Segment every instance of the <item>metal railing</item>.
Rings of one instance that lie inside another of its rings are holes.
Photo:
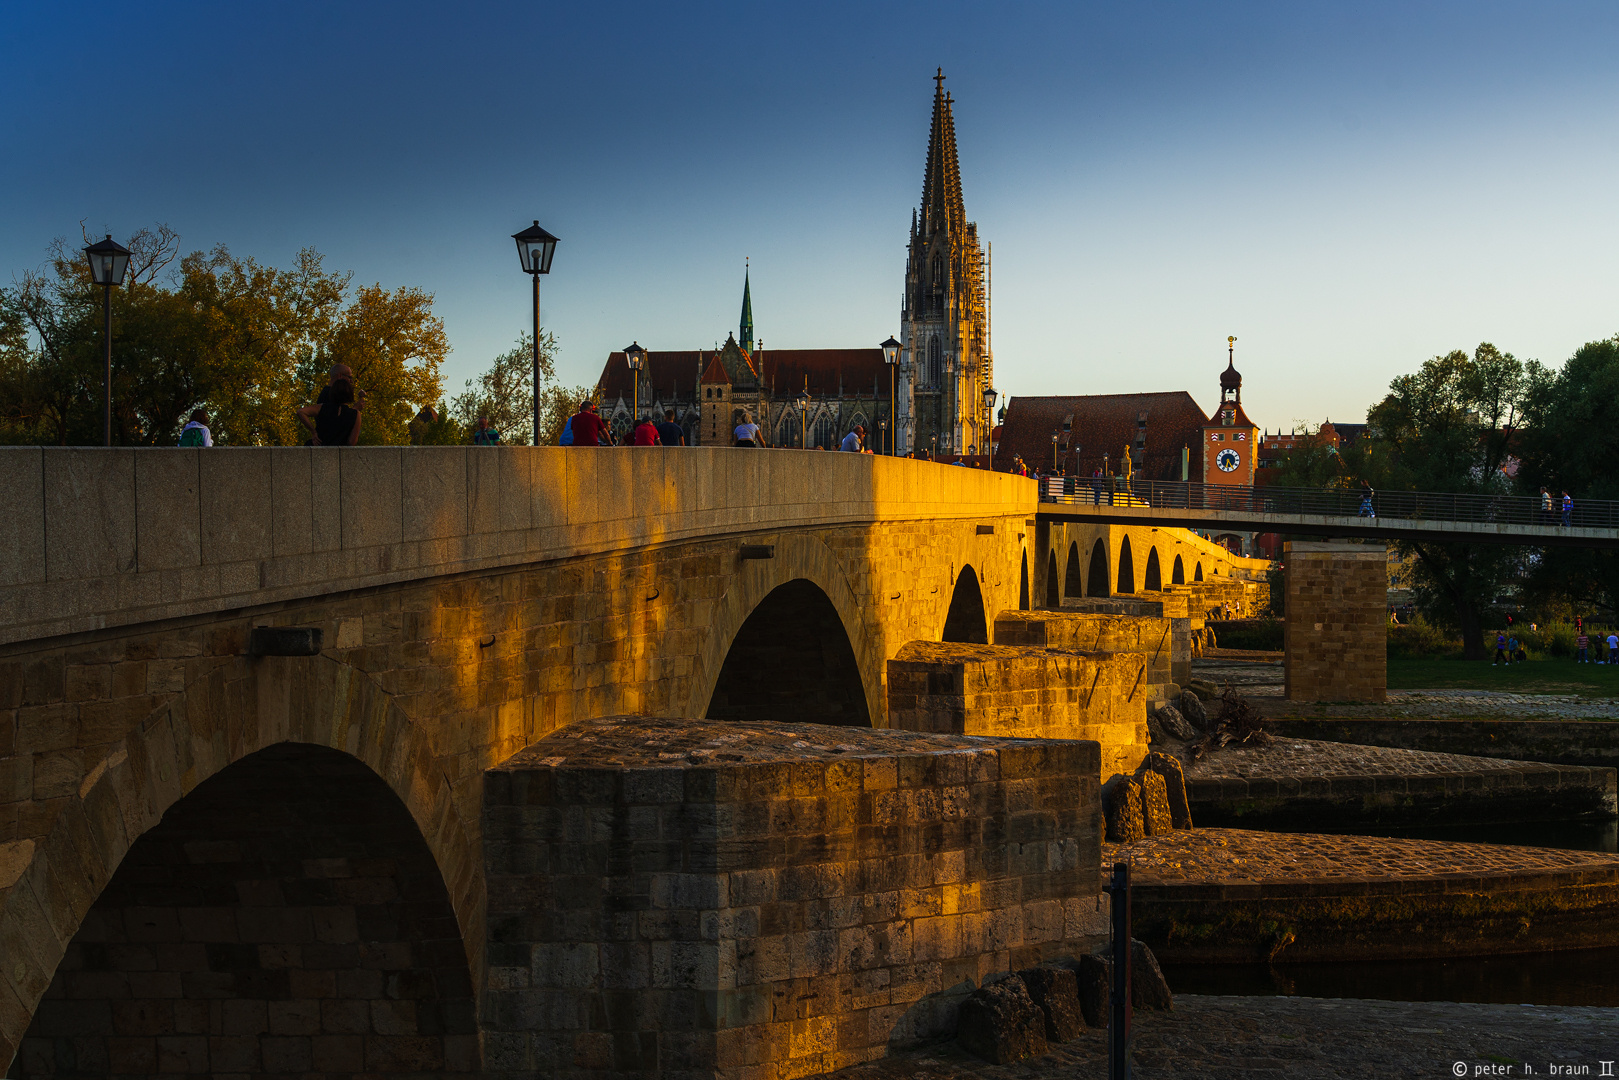
[[[1372,517],[1435,522],[1504,524],[1536,527],[1619,528],[1619,502],[1604,500],[1576,500],[1565,518],[1559,495],[1548,513],[1539,495],[1525,496],[1396,491],[1375,491],[1368,500],[1357,488],[1340,490],[1233,486],[1186,482],[1133,480],[1127,483],[1123,478],[1047,477],[1040,479],[1041,503],[1235,512],[1240,513],[1348,517]]]

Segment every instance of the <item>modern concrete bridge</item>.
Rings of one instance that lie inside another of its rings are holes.
[[[1560,510],[1548,516],[1534,497],[1488,496],[1414,492],[1384,492],[1375,494],[1371,513],[1362,513],[1359,493],[1271,487],[1231,487],[1193,483],[1145,481],[1093,488],[1090,481],[1080,478],[1068,481],[1045,479],[1040,497],[1039,518],[1054,522],[1183,528],[1211,533],[1238,531],[1356,539],[1503,544],[1538,546],[1619,547],[1619,503],[1585,500],[1575,506],[1567,526],[1562,525]]]
[[[621,714],[887,726],[886,666],[909,641],[984,641],[994,615],[1075,595],[1207,598],[1254,568],[1199,539],[1155,529],[1036,527],[1034,483],[1008,475],[860,455],[721,449],[505,448],[0,450],[0,768],[0,1062],[36,1024],[23,1073],[220,1071],[236,1051],[268,1054],[285,1039],[285,1072],[472,1072],[493,1050],[485,1035],[530,1021],[489,1015],[492,987],[517,994],[508,927],[492,924],[484,833],[486,772],[571,722]],[[274,627],[319,630],[320,642],[262,634]]]

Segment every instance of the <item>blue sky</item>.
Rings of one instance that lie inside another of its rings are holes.
[[[508,236],[535,217],[563,239],[542,299],[568,381],[593,382],[608,351],[636,340],[651,348],[709,347],[736,324],[744,256],[752,258],[755,322],[767,348],[873,345],[897,330],[906,230],[920,191],[934,66],[943,65],[953,92],[967,211],[993,246],[996,384],[1011,395],[1185,389],[1210,406],[1233,333],[1250,413],[1262,426],[1361,417],[1391,378],[1434,354],[1484,341],[1555,365],[1583,342],[1616,333],[1619,6],[1597,4],[648,4],[12,3],[0,39],[0,273],[38,266],[51,238],[169,222],[189,249],[217,244],[281,265],[308,244],[363,282],[418,285],[434,293],[455,351],[446,371],[452,392],[528,325],[528,288]]]

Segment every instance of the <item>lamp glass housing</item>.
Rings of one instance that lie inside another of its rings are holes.
[[[633,371],[640,371],[644,369],[646,350],[637,343],[632,343],[632,346],[625,348],[625,354],[629,368]]]
[[[885,364],[894,365],[898,363],[902,345],[891,336],[881,344]]]
[[[130,259],[130,251],[111,239],[110,233],[104,239],[85,247],[84,251],[94,283],[105,286],[120,286],[124,280]]]
[[[983,398],[986,409],[993,409],[995,402],[998,397],[998,392],[994,389],[990,387],[985,387],[983,391]]]
[[[536,220],[531,227],[512,236],[516,242],[523,271],[530,274],[549,274],[558,238],[539,226]]]

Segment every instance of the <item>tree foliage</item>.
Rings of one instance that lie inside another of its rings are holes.
[[[1529,376],[1525,404],[1525,429],[1521,442],[1521,480],[1533,492],[1544,484],[1559,501],[1565,490],[1577,501],[1589,499],[1619,500],[1619,364],[1619,336],[1582,345],[1560,370],[1534,369]],[[1556,547],[1546,549],[1534,564],[1527,585],[1529,594],[1546,605],[1568,605],[1573,613],[1598,612],[1609,620],[1619,617],[1619,551]]]
[[[368,397],[363,442],[404,443],[417,408],[440,398],[447,341],[428,294],[408,286],[390,291],[377,284],[351,292],[349,275],[325,271],[319,253],[305,248],[289,270],[266,266],[220,247],[179,257],[179,236],[165,225],[138,231],[126,242],[133,255],[124,286],[113,290],[113,438],[117,445],[172,445],[191,410],[208,409],[216,442],[222,445],[300,444],[306,436],[292,414],[314,398],[333,363],[348,363]],[[59,239],[51,247],[45,269],[24,274],[0,293],[0,438],[2,442],[84,445],[102,442],[103,290],[91,281],[81,254]]]
[[[471,435],[480,416],[487,416],[506,444],[529,443],[533,429],[533,336],[525,331],[512,348],[498,355],[487,370],[465,383],[466,389],[451,402],[451,417]],[[562,386],[555,377],[556,340],[550,332],[542,330],[539,356],[541,445],[556,445],[567,419],[576,411],[580,402],[593,394],[589,388]]]
[[[1389,394],[1369,410],[1367,436],[1344,454],[1351,476],[1381,490],[1412,490],[1477,494],[1508,494],[1514,484],[1504,471],[1523,412],[1527,389],[1538,366],[1528,365],[1484,342],[1470,356],[1462,349],[1429,360],[1416,372],[1392,380]],[[1432,617],[1460,629],[1467,657],[1484,657],[1483,618],[1505,584],[1522,576],[1527,556],[1522,549],[1502,546],[1399,541],[1398,549],[1413,556],[1412,583],[1417,605]]]

